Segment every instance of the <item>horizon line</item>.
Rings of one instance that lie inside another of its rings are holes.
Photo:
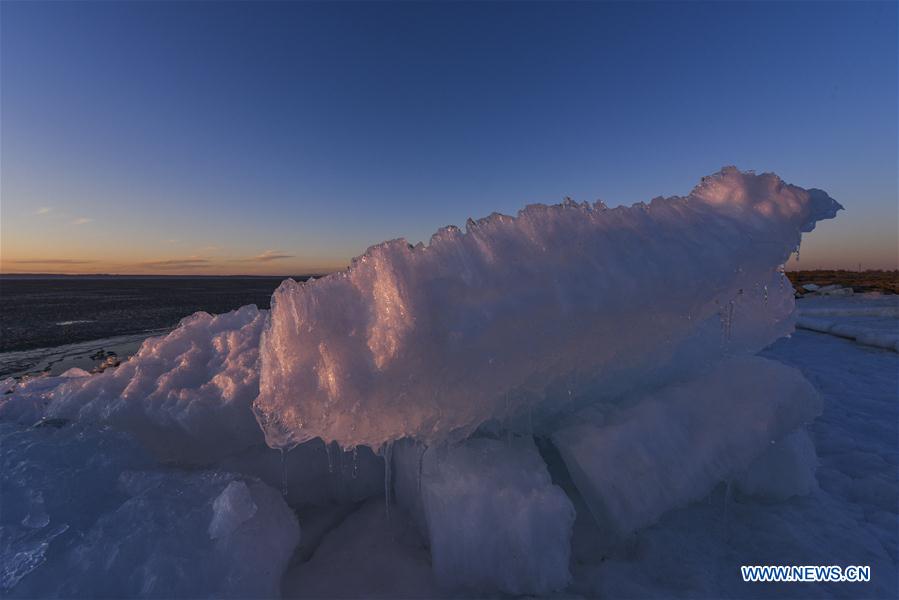
[[[243,273],[229,274],[183,274],[161,273],[72,273],[24,272],[0,273],[0,277],[28,277],[32,278],[41,277],[109,277],[132,278],[191,278],[206,277],[211,278],[215,277],[222,278],[230,277],[235,278],[298,278],[321,277],[338,271],[329,271],[327,272],[318,272],[287,274],[247,274]]]
[[[0,277],[44,278],[57,277],[97,277],[140,278],[286,278],[299,278],[322,277],[343,270],[338,269],[331,271],[319,271],[303,273],[285,274],[249,274],[245,273],[223,274],[199,274],[147,273],[62,273],[40,272],[0,272]],[[854,269],[831,267],[801,268],[797,269],[787,267],[785,272],[810,272],[831,271],[856,273],[875,272],[899,272],[899,268],[878,268]]]

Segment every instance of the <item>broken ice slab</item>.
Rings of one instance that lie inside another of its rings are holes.
[[[715,485],[744,470],[773,443],[821,413],[821,401],[817,392],[798,370],[758,357],[730,358],[705,375],[632,399],[628,409],[583,411],[552,436],[576,486],[586,501],[595,519],[611,538],[618,539],[653,523],[666,512],[706,496]]]
[[[564,492],[552,483],[543,460],[530,437],[514,437],[506,439],[473,438],[457,445],[426,449],[421,445],[404,442],[394,448],[395,485],[398,503],[412,513],[413,519],[425,528],[430,545],[434,573],[439,584],[445,589],[475,591],[479,593],[544,594],[563,589],[570,581],[569,562],[574,508]]]

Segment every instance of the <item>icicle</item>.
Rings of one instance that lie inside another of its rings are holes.
[[[334,442],[336,455],[336,472],[342,477],[344,469],[344,451],[337,442]]]
[[[417,487],[419,496],[420,498],[421,492],[422,477],[423,467],[423,462],[424,456],[428,449],[428,447],[424,446],[419,458]]]
[[[765,305],[767,305],[768,301],[768,289],[767,285],[763,285],[763,300]]]
[[[393,442],[387,442],[383,447],[383,455],[385,463],[384,487],[385,497],[385,509],[388,520],[390,519],[390,495],[391,489],[391,460]]]
[[[329,474],[333,473],[334,469],[333,468],[333,461],[331,449],[331,443],[326,443],[325,447],[326,451],[327,458],[328,464],[328,470]]]
[[[281,486],[282,496],[287,499],[288,493],[287,481],[286,474],[286,453],[284,449],[280,449],[281,459]]]

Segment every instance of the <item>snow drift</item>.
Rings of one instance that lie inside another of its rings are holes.
[[[428,444],[463,439],[485,422],[547,416],[580,401],[615,396],[695,368],[726,353],[754,353],[792,330],[793,291],[778,269],[818,220],[833,217],[841,207],[824,192],[788,185],[772,174],[755,175],[728,168],[702,182],[687,197],[657,198],[650,203],[608,210],[600,204],[533,205],[513,217],[497,214],[469,224],[465,233],[451,226],[437,232],[426,247],[396,240],[372,247],[347,270],[310,283],[287,281],[275,292],[260,351],[260,393],[253,406],[270,445],[285,448],[318,437],[350,448],[360,444],[376,447],[407,436]]]

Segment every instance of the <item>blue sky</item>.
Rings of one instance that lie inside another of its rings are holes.
[[[897,4],[892,2],[534,3],[3,2],[0,6],[0,168],[2,179],[0,266],[4,272],[296,273],[341,267],[370,244],[396,237],[425,241],[437,227],[498,211],[512,213],[527,203],[602,199],[611,205],[688,192],[699,179],[725,165],[776,172],[793,184],[823,188],[848,208],[837,220],[822,225],[804,243],[799,267],[897,267]]]

